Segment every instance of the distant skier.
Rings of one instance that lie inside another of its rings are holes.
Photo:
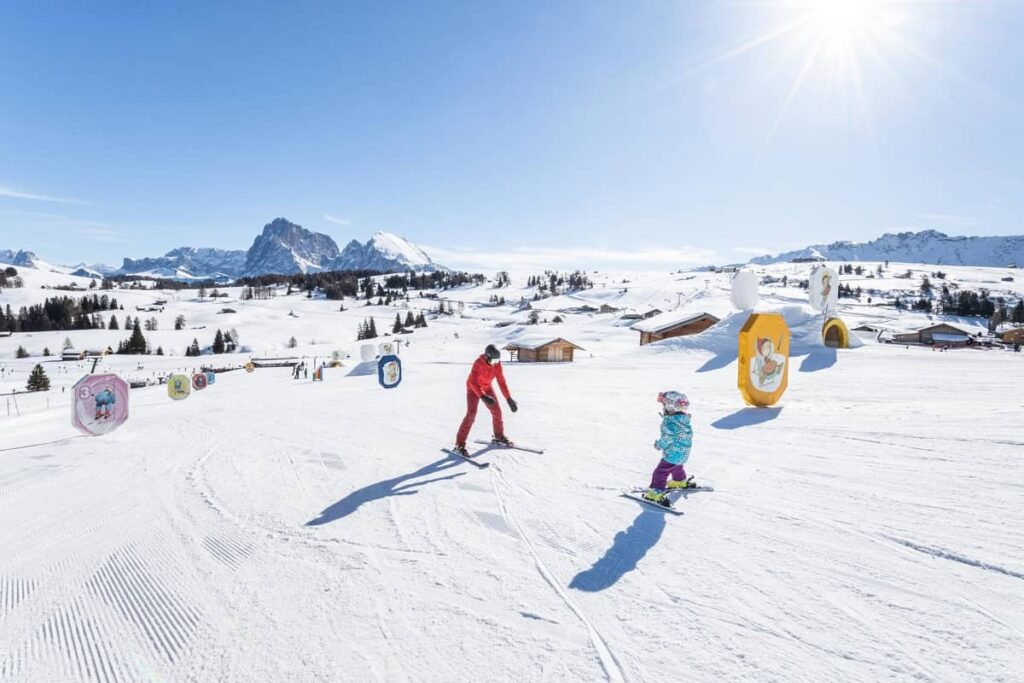
[[[667,506],[671,504],[666,495],[668,489],[689,488],[696,488],[692,477],[687,478],[683,465],[688,460],[692,445],[692,430],[690,416],[687,412],[690,403],[684,393],[673,391],[659,393],[657,400],[663,407],[660,437],[653,446],[664,454],[653,473],[649,490],[642,495],[647,500]]]
[[[504,433],[504,427],[501,409],[492,387],[492,383],[495,379],[513,414],[518,410],[517,403],[512,399],[505,380],[500,360],[500,351],[493,345],[488,345],[483,353],[475,361],[466,382],[467,394],[467,411],[457,433],[455,451],[464,456],[468,456],[466,445],[467,439],[476,417],[479,401],[483,401],[491,413],[493,432],[492,442],[508,446],[512,445]]]

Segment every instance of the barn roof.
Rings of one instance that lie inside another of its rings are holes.
[[[535,338],[530,338],[509,342],[504,348],[504,350],[526,349],[527,350],[537,350],[556,342],[563,342],[578,350],[584,350],[583,348],[560,337],[539,337]]]
[[[721,319],[705,311],[698,312],[690,311],[672,311],[664,313],[632,325],[631,328],[640,332],[653,333],[658,333],[672,328],[691,323],[706,316],[712,318],[716,323]]]

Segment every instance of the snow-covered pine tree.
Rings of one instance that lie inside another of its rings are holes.
[[[30,391],[46,391],[50,389],[50,381],[45,372],[41,364],[36,364],[30,374],[26,387]]]
[[[30,354],[27,351],[23,346],[19,346],[16,351],[16,358],[21,359],[28,358]]]
[[[396,313],[395,321],[393,325],[392,332],[397,334],[401,332],[403,328],[402,323],[401,317],[399,313]]]
[[[212,347],[213,354],[221,354],[225,352],[225,343],[223,333],[218,328],[216,332]]]
[[[116,315],[111,315],[110,320],[108,324],[107,329],[112,330],[119,330],[120,328]]]

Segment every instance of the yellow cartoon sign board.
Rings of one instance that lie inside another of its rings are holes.
[[[827,318],[822,329],[822,337],[824,345],[831,348],[849,348],[849,333],[847,327],[840,318]]]
[[[754,313],[748,319],[739,333],[739,350],[738,389],[748,405],[761,407],[775,405],[787,388],[790,345],[790,332],[782,316],[774,313]]]
[[[181,374],[172,374],[167,378],[168,394],[171,399],[178,400],[186,399],[190,395],[191,389],[191,383],[188,376]]]

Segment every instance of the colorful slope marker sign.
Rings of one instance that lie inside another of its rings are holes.
[[[188,376],[181,374],[173,374],[169,376],[167,381],[169,397],[174,400],[182,400],[187,398],[191,392],[191,384]]]
[[[836,310],[838,299],[838,292],[839,278],[838,274],[834,269],[824,266],[818,266],[813,269],[809,278],[809,302],[813,310],[827,314]]]
[[[198,391],[203,390],[207,387],[207,378],[205,373],[197,373],[192,376],[191,384],[192,383],[192,388]]]
[[[748,319],[739,333],[738,354],[738,389],[748,405],[761,407],[770,406],[778,402],[787,387],[790,346],[790,331],[783,317],[776,313],[754,313]]]
[[[255,364],[251,361],[250,361],[245,364],[244,368],[247,373],[252,373],[255,369]]]
[[[205,373],[206,378],[207,386],[212,385],[216,382],[216,373],[212,372]]]
[[[112,374],[86,375],[73,386],[72,425],[84,433],[91,435],[100,435],[108,433],[116,429],[127,420],[129,413],[129,388],[126,382],[113,373]]]
[[[402,380],[402,366],[401,361],[397,355],[388,355],[380,358],[378,362],[378,379],[381,386],[386,389],[392,389],[398,387]]]

